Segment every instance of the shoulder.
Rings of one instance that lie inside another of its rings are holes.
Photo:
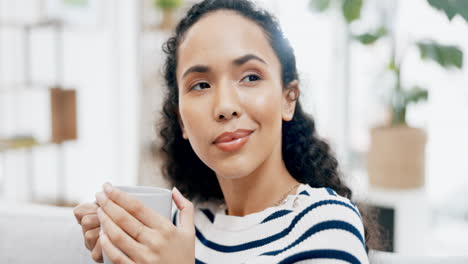
[[[334,221],[334,223],[342,222],[345,225],[349,225],[359,233],[358,235],[364,237],[364,229],[360,212],[356,204],[349,199],[338,194],[332,189],[327,187],[317,188],[310,187],[309,185],[305,185],[302,191],[300,191],[297,197],[295,212],[303,219],[309,221],[311,224],[328,221]]]
[[[304,259],[315,258],[330,258],[344,260],[357,260],[357,263],[368,263],[363,222],[358,208],[352,201],[345,197],[338,195],[334,190],[327,188],[313,188],[307,185],[300,191],[295,199],[296,205],[294,209],[294,216],[291,222],[291,234],[293,238],[289,247],[283,249],[280,259],[300,257],[304,257]]]
[[[317,208],[321,209],[325,209],[329,210],[329,213],[337,212],[341,213],[345,211],[353,212],[360,220],[361,216],[357,206],[354,202],[349,199],[338,194],[332,189],[327,187],[315,188],[308,185],[304,185],[304,186],[297,196],[299,203],[298,209],[306,209],[311,211]]]

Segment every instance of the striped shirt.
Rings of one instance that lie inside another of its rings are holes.
[[[250,214],[242,217],[226,215],[224,208],[208,203],[195,204],[195,216],[196,242],[195,249],[196,263],[237,263],[254,264],[263,263],[369,263],[366,250],[362,220],[358,209],[355,204],[348,199],[339,195],[330,188],[314,188],[306,184],[301,184],[297,190],[296,194],[288,195],[287,203],[274,207],[270,207],[260,212]],[[175,210],[172,217],[173,223],[177,223],[178,212]]]

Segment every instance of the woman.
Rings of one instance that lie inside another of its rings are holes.
[[[167,55],[165,67],[165,78],[168,90],[163,109],[163,119],[160,133],[164,143],[162,150],[166,158],[164,174],[174,187],[173,199],[178,209],[172,223],[146,208],[138,202],[109,184],[104,185],[104,192],[96,194],[97,204],[83,204],[75,209],[75,215],[83,228],[85,243],[95,261],[102,261],[101,249],[115,263],[293,263],[302,261],[313,263],[341,261],[353,263],[368,263],[366,243],[370,236],[365,230],[358,208],[351,200],[352,191],[340,180],[336,161],[326,143],[317,137],[313,120],[303,110],[299,101],[299,83],[293,50],[283,35],[276,20],[265,11],[257,9],[249,0],[206,0],[193,6],[177,26],[175,35],[166,42],[164,50]],[[100,222],[107,232],[99,234]]]

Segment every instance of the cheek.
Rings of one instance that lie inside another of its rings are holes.
[[[203,118],[199,118],[206,115],[206,113],[203,113],[203,109],[198,104],[194,104],[191,100],[185,101],[180,101],[180,112],[184,125],[185,130],[187,134],[191,140],[199,138],[200,135],[203,135],[202,131],[200,131],[200,127],[203,127]]]
[[[246,95],[243,99],[246,110],[254,121],[258,123],[262,128],[267,128],[276,127],[278,123],[281,123],[281,93],[278,88],[272,89],[272,87],[268,87],[255,94]],[[273,90],[276,92],[271,92]]]
[[[210,140],[209,135],[206,131],[213,125],[209,123],[209,118],[206,116],[210,113],[206,103],[201,103],[196,100],[188,100],[186,101],[180,101],[179,109],[184,125],[185,131],[188,137],[190,144],[197,155],[203,160],[204,153],[206,152],[206,142]]]

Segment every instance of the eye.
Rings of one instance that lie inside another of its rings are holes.
[[[205,89],[210,88],[210,85],[208,83],[204,82],[200,82],[196,84],[189,89],[192,90],[201,90]]]
[[[258,75],[254,74],[250,74],[246,76],[240,81],[252,82],[257,81],[261,79]]]

